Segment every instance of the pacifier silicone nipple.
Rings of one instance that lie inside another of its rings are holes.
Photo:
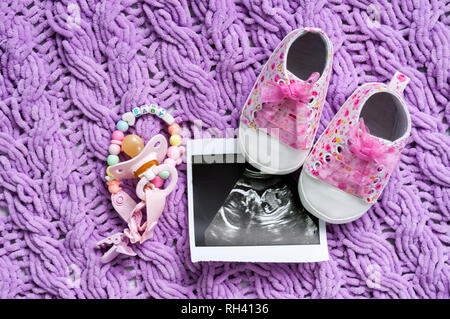
[[[132,134],[125,136],[125,137],[122,142],[122,148],[125,153],[132,158],[133,158],[139,154],[144,148],[144,144],[142,139],[137,135]]]

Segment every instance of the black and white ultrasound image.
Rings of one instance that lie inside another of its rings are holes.
[[[247,164],[237,163],[229,164],[193,164],[194,206],[195,237],[197,246],[254,246],[277,245],[305,245],[320,244],[319,225],[318,219],[309,214],[301,205],[295,183],[291,176],[282,176],[265,174]],[[215,185],[220,185],[216,191],[213,189]],[[218,183],[212,183],[213,179]]]

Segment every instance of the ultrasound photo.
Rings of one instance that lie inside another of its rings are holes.
[[[192,140],[188,142],[188,191],[190,243],[192,261],[220,260],[227,261],[301,262],[323,261],[328,259],[325,224],[307,212],[303,207],[299,199],[296,179],[290,175],[274,175],[266,174],[246,163],[234,139],[211,139],[209,140]]]
[[[264,174],[248,165],[220,208],[205,232],[205,245],[216,246],[242,245],[246,246],[263,245],[291,245],[320,244],[318,221],[315,217],[311,216],[299,205],[298,196],[293,194],[292,187],[292,182],[282,176]]]

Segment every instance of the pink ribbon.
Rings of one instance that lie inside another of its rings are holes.
[[[389,168],[395,165],[397,158],[394,147],[389,147],[382,143],[377,137],[370,135],[369,129],[365,126],[363,118],[361,118],[358,123],[351,128],[349,132],[349,140],[348,138],[349,149],[354,155],[363,160],[370,162],[374,162],[378,164],[382,164]]]
[[[260,99],[262,103],[275,103],[280,102],[283,100],[291,100],[295,102],[300,113],[304,113],[304,108],[309,111],[306,105],[311,95],[311,90],[314,84],[319,78],[321,74],[315,72],[310,75],[307,81],[303,82],[298,81],[291,83],[287,83],[283,82],[279,83],[269,82],[269,86],[264,86],[261,88]]]
[[[140,232],[144,230],[145,230],[147,223],[145,222],[141,225],[142,218],[143,216],[141,210],[145,207],[145,203],[146,202],[142,201],[136,205],[131,214],[130,218],[128,222],[128,229],[125,229],[124,234],[129,238],[131,243],[141,242],[141,236]]]

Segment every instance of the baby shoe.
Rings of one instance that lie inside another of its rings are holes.
[[[380,83],[368,83],[358,88],[339,110],[319,139],[305,162],[299,181],[299,192],[302,204],[311,213],[317,217],[331,223],[344,223],[352,221],[362,216],[376,201],[382,192],[399,160],[401,152],[405,145],[410,134],[411,124],[410,116],[402,96],[403,91],[409,81],[405,75],[397,72],[388,85]]]
[[[253,87],[243,108],[240,120],[239,135],[239,142],[242,153],[250,164],[264,172],[272,174],[287,174],[298,169],[303,163],[312,147],[329,84],[332,62],[332,45],[329,39],[322,30],[314,28],[302,28],[290,32],[277,47],[263,68]]]

